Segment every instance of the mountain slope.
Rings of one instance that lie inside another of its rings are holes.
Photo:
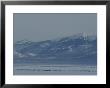
[[[27,63],[34,64],[32,63],[39,64],[75,64],[96,65],[97,63],[97,40],[96,36],[85,36],[81,34],[80,35],[78,34],[79,35],[70,36],[62,38],[60,38],[56,40],[48,40],[39,42],[21,41],[20,41],[15,44],[14,45],[14,62],[17,63]]]

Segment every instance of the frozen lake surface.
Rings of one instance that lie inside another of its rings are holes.
[[[38,65],[34,64],[35,65],[29,64],[14,64],[14,69],[13,74],[16,75],[97,75],[97,66],[90,65],[92,66],[86,65],[50,65],[52,64],[46,65],[48,64],[44,65],[39,64],[41,65],[36,64]]]

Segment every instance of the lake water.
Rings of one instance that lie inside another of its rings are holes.
[[[55,65],[48,64],[44,65],[39,64],[41,65],[36,64],[38,65],[34,64],[14,64],[13,74],[16,75],[97,75],[97,66],[90,65],[92,66],[86,65],[59,65],[57,64],[58,65],[53,64]]]

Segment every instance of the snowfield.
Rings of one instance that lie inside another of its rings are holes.
[[[13,71],[14,75],[96,75],[97,73],[97,36],[95,35],[93,36],[81,34],[76,34],[78,35],[69,36],[61,38],[57,38],[57,40],[48,40],[36,42],[26,40],[22,40],[15,43],[14,46],[14,69]]]

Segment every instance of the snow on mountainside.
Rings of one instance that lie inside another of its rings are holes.
[[[18,43],[14,44],[14,49],[16,53],[14,55],[14,59],[15,63],[35,63],[40,64],[44,63],[49,64],[96,64],[97,62],[97,37],[95,36],[90,36],[82,34],[77,34],[79,35],[75,35],[62,38],[57,39],[41,41],[42,42],[33,42],[25,40],[17,42]]]

